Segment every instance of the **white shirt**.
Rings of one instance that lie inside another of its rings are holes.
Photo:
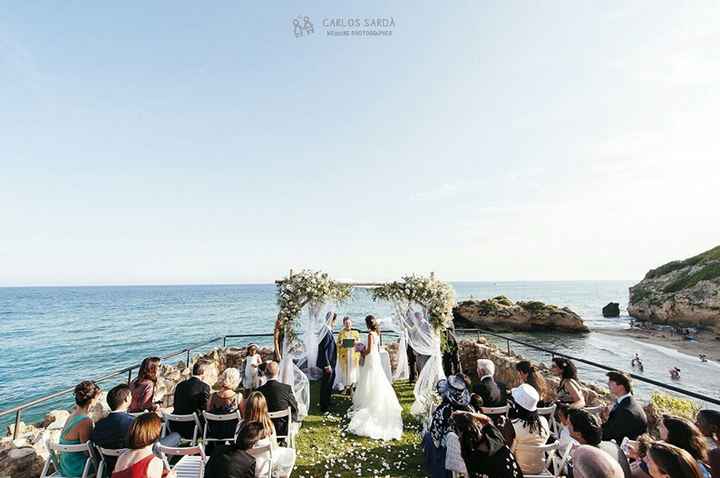
[[[492,375],[485,375],[480,378],[480,381],[482,381],[487,378],[489,378],[494,381],[494,376]]]
[[[629,393],[626,394],[621,396],[616,399],[616,404],[618,404],[618,405],[626,398],[632,397],[631,396],[631,394]]]

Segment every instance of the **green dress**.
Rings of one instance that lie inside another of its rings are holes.
[[[88,457],[86,453],[80,452],[75,453],[60,453],[59,462],[60,471],[63,476],[70,477],[80,477],[82,476],[86,460]],[[75,445],[81,443],[79,439],[70,440],[65,438],[66,434],[76,426],[79,422],[88,417],[85,415],[77,415],[68,420],[61,433],[59,444],[64,445]]]

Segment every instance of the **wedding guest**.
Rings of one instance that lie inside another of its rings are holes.
[[[646,458],[648,464],[649,474],[652,478],[703,478],[704,474],[701,468],[694,458],[686,451],[673,445],[660,441],[654,443],[649,447]]]
[[[147,357],[142,362],[136,378],[130,385],[132,400],[128,411],[132,413],[157,410],[158,406],[153,400],[158,377],[158,371],[161,360],[159,357]]]
[[[706,443],[708,446],[708,463],[713,477],[720,477],[720,412],[716,410],[701,410],[698,414],[696,420],[697,425],[705,437]]]
[[[160,437],[162,428],[162,421],[156,413],[144,413],[136,418],[131,425],[128,434],[127,444],[128,450],[119,457],[112,474],[112,478],[175,478],[175,471],[167,472],[161,459],[153,455],[153,446]]]
[[[619,464],[623,472],[624,478],[630,478],[632,475],[629,463],[626,455],[614,441],[602,441],[602,426],[599,418],[594,414],[582,409],[573,409],[569,411],[569,433],[580,445],[589,445],[600,449],[605,452]]]
[[[545,380],[534,365],[529,361],[523,360],[514,365],[522,383],[526,383],[532,386],[538,392],[540,399],[538,403],[538,407],[545,407],[550,402],[546,401],[547,395],[547,389]]]
[[[558,402],[567,404],[572,408],[582,408],[586,406],[585,400],[580,386],[578,380],[576,367],[570,360],[560,357],[556,357],[552,359],[551,371],[555,375],[561,378],[556,393]]]
[[[625,437],[633,440],[647,431],[647,419],[644,411],[641,406],[637,403],[632,395],[632,386],[629,377],[622,372],[607,372],[608,382],[608,388],[616,400],[611,410],[602,412],[603,418],[607,417],[603,429],[603,440],[615,440],[619,445]]]
[[[263,426],[258,422],[243,422],[238,430],[238,434],[233,445],[218,447],[211,456],[205,468],[205,478],[254,478],[256,475],[256,459],[247,452],[254,447],[261,438],[263,431]]]
[[[205,375],[210,365],[207,361],[199,360],[193,366],[191,377],[177,384],[174,394],[174,409],[173,414],[186,415],[196,413],[202,424],[202,411],[207,409],[208,402],[210,395],[210,388],[208,384],[204,382]],[[194,422],[173,422],[168,425],[171,430],[180,434],[183,439],[192,439],[194,427],[196,426]]]
[[[660,439],[669,444],[673,445],[686,451],[696,460],[702,471],[705,477],[710,478],[710,469],[707,463],[707,446],[704,437],[698,428],[691,422],[684,418],[667,415],[663,415],[658,425],[660,435]]]
[[[571,410],[567,404],[558,404],[556,413],[560,426],[558,441],[559,445],[559,452],[561,456],[564,456],[568,449],[577,446],[578,442],[574,439],[570,433],[570,429],[569,414]]]
[[[268,376],[268,381],[256,391],[260,392],[266,401],[269,412],[275,412],[291,408],[291,418],[293,421],[297,420],[298,407],[296,398],[290,385],[283,383],[278,380],[279,366],[277,362],[271,361],[266,364],[266,373]],[[272,421],[279,435],[287,435],[289,423],[287,418],[277,418]]]
[[[249,395],[245,405],[245,411],[243,417],[244,422],[259,422],[262,426],[262,432],[261,439],[257,441],[254,448],[270,445],[272,449],[273,476],[277,475],[283,477],[289,476],[295,462],[295,450],[291,448],[281,447],[278,445],[277,436],[274,426],[268,414],[268,408],[266,400],[262,393],[255,391]],[[262,456],[254,455],[256,460],[256,474],[261,475],[267,466],[267,456]]]
[[[549,425],[546,418],[537,414],[537,405],[539,398],[537,390],[528,384],[523,384],[511,390],[511,397],[509,415],[514,431],[514,439],[511,444],[511,448],[524,474],[541,474],[545,467],[544,451],[527,448],[546,444],[550,434]]]
[[[333,313],[329,319],[325,326],[329,329],[324,336],[318,345],[317,364],[318,368],[322,369],[323,373],[321,380],[320,395],[320,408],[322,413],[327,412],[330,405],[333,385],[335,380],[337,359],[337,349],[334,336],[333,335],[337,314]]]
[[[343,327],[339,334],[337,339],[338,361],[336,384],[336,389],[347,390],[357,382],[360,356],[359,352],[355,351],[354,345],[360,341],[360,333],[356,330],[352,330],[352,320],[347,316],[343,318]]]
[[[476,370],[479,381],[474,387],[473,392],[478,394],[482,398],[484,407],[499,407],[507,405],[507,390],[505,384],[501,382],[496,382],[494,378],[495,366],[491,360],[487,359],[478,359],[476,362]]]
[[[581,445],[573,452],[573,478],[623,478],[623,471],[618,463],[614,460],[606,453],[597,448],[587,445]]]
[[[76,386],[74,390],[75,408],[68,418],[60,434],[59,445],[75,445],[85,443],[89,441],[94,427],[93,422],[89,415],[89,410],[96,404],[101,392],[100,388],[92,381],[83,381]],[[66,477],[78,477],[82,476],[84,468],[88,455],[83,452],[62,452],[59,457],[59,466],[61,474]]]
[[[247,390],[252,391],[259,387],[259,381],[258,368],[262,361],[261,357],[258,353],[258,348],[256,344],[250,344],[247,349],[245,360],[245,367],[244,372],[243,387]]]
[[[523,478],[523,473],[510,448],[506,445],[501,432],[494,425],[492,419],[482,414],[463,412],[456,412],[453,417],[454,430],[460,444],[461,455],[469,477],[474,478],[481,476],[487,476],[495,478]]]
[[[445,346],[442,355],[442,362],[445,375],[448,376],[462,373],[462,370],[457,339],[455,335],[454,327],[452,326],[444,330],[445,338]]]
[[[125,384],[121,384],[114,387],[108,392],[106,400],[111,411],[109,415],[99,420],[95,425],[90,437],[90,440],[97,446],[108,449],[121,449],[127,447],[127,437],[129,429],[135,417],[128,414],[127,410],[131,402],[131,396],[130,387]],[[105,456],[107,466],[105,469],[108,477],[114,468],[117,458],[113,456]]]
[[[442,478],[446,477],[447,443],[448,433],[453,431],[453,414],[457,411],[472,411],[470,404],[470,395],[463,377],[452,375],[446,379],[440,380],[436,386],[437,393],[442,397],[442,401],[433,412],[430,426],[423,439],[423,446],[426,469],[432,478]]]
[[[242,394],[235,392],[240,384],[240,374],[237,368],[227,368],[218,378],[216,385],[220,388],[211,394],[207,407],[207,412],[218,415],[224,415],[234,413],[238,411],[242,398]],[[238,420],[223,422],[208,422],[208,436],[214,438],[234,437]]]

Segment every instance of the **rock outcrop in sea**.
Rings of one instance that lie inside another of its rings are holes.
[[[720,333],[720,245],[712,249],[690,258],[670,262],[648,272],[642,281],[631,287],[628,309],[629,315],[639,320],[672,325],[714,328],[716,333]]]
[[[611,302],[602,308],[603,317],[608,318],[614,318],[620,316],[620,304],[615,302]]]
[[[580,316],[568,308],[547,304],[537,301],[519,301],[514,303],[505,296],[499,296],[491,299],[479,300],[468,300],[458,303],[453,310],[455,325],[459,327],[475,327],[498,331],[551,331],[574,332],[588,332],[589,330]]]

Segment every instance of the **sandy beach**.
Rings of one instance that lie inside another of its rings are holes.
[[[608,329],[601,330],[597,329],[593,331],[607,335],[627,337],[648,343],[674,349],[689,355],[696,355],[705,354],[708,360],[720,361],[720,340],[718,335],[710,331],[699,331],[695,336],[695,340],[689,340],[682,336],[665,331],[642,329],[634,327],[626,330]]]

